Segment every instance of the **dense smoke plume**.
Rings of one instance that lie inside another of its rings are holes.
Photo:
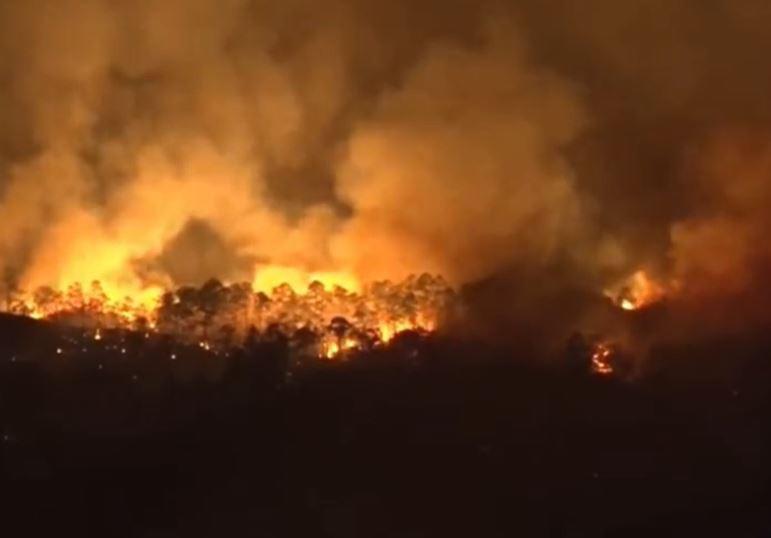
[[[302,286],[315,278],[354,287],[366,281],[425,271],[442,273],[457,286],[492,277],[518,283],[505,288],[557,307],[643,267],[690,297],[737,297],[769,286],[761,279],[771,254],[767,237],[771,191],[770,81],[761,70],[771,10],[763,1],[591,1],[433,2],[210,0],[31,0],[0,5],[0,215],[0,262],[6,287],[60,286],[99,279],[107,292],[141,294],[166,286],[201,282],[212,276],[270,287],[285,279]],[[534,292],[530,283],[539,278],[557,279],[547,293]],[[513,309],[532,313],[532,303],[522,298]]]

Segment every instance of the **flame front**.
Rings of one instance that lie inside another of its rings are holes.
[[[158,287],[150,287],[135,289],[123,289],[118,286],[104,286],[96,280],[87,287],[74,283],[62,288],[43,286],[30,293],[20,293],[14,296],[7,306],[8,311],[38,319],[48,319],[66,316],[73,320],[78,316],[91,318],[99,324],[109,326],[132,325],[141,319],[151,322],[163,291]]]
[[[61,321],[94,329],[94,340],[102,339],[102,328],[129,328],[149,335],[151,331],[161,332],[209,351],[243,343],[252,335],[269,339],[279,334],[298,342],[306,342],[320,358],[333,359],[352,351],[387,343],[400,333],[410,330],[429,332],[436,330],[441,317],[449,306],[454,294],[442,278],[430,275],[414,276],[395,284],[387,281],[375,282],[354,292],[338,284],[326,285],[317,278],[325,275],[328,282],[351,282],[355,290],[359,287],[357,282],[342,274],[308,274],[285,268],[273,267],[252,283],[225,285],[213,279],[199,288],[184,287],[164,293],[157,289],[148,289],[137,299],[107,293],[100,283],[95,282],[86,288],[76,283],[63,290],[45,287],[15,298],[8,310],[18,314]],[[286,275],[297,286],[305,286],[305,291],[297,291],[288,282],[275,287],[268,293],[262,291],[267,283]]]

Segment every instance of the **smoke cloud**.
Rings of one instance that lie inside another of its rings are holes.
[[[8,284],[28,288],[99,279],[107,289],[138,294],[152,287],[199,282],[211,277],[253,281],[256,275],[282,272],[335,275],[338,282],[353,283],[426,271],[442,273],[457,285],[510,275],[550,275],[571,289],[597,289],[643,266],[663,279],[677,281],[686,297],[734,297],[769,287],[762,276],[769,265],[768,221],[771,192],[770,81],[762,69],[771,9],[759,0],[672,3],[659,0],[565,2],[561,0],[506,2],[427,2],[216,0],[31,0],[0,5],[0,266]]]

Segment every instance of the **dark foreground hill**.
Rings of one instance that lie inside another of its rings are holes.
[[[0,323],[0,462],[2,530],[4,536],[195,537],[299,537],[722,536],[764,536],[771,533],[771,405],[768,342],[751,339],[656,351],[652,359],[662,366],[635,383],[596,378],[566,367],[537,364],[513,350],[498,350],[447,339],[406,338],[391,347],[344,362],[297,364],[280,341],[217,355],[140,335],[108,335],[97,344],[75,331],[20,318],[1,318]]]

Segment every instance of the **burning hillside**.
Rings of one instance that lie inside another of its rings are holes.
[[[51,320],[92,329],[97,340],[101,329],[120,328],[167,334],[185,343],[195,343],[205,348],[226,348],[241,344],[252,337],[286,338],[324,358],[334,358],[351,349],[366,349],[389,341],[397,334],[404,331],[433,332],[452,307],[454,292],[441,277],[426,274],[408,278],[398,284],[385,281],[371,283],[358,292],[350,291],[340,286],[326,287],[320,281],[313,281],[304,292],[285,283],[266,293],[254,290],[250,283],[226,285],[212,279],[200,287],[182,287],[143,301],[134,301],[130,296],[119,301],[107,295],[97,281],[85,288],[77,283],[62,291],[46,287],[15,297],[8,306],[12,313]]]
[[[468,320],[459,315],[464,301],[441,276],[426,274],[409,277],[399,282],[379,281],[363,285],[351,280],[353,289],[330,283],[340,280],[341,276],[329,273],[310,275],[302,271],[269,271],[254,282],[226,284],[212,278],[200,287],[186,286],[167,291],[149,288],[136,297],[109,294],[97,280],[86,287],[76,283],[60,291],[46,285],[31,292],[16,292],[8,297],[6,310],[11,313],[83,329],[85,338],[99,339],[115,330],[169,336],[177,343],[196,346],[206,351],[221,352],[256,341],[285,341],[296,354],[324,359],[342,358],[355,352],[370,350],[389,343],[399,333],[411,331],[426,335],[434,332],[447,320],[464,324],[472,331]],[[626,329],[616,324],[578,319],[558,329],[555,334],[575,334],[579,341],[568,342],[568,356],[585,371],[599,375],[626,377],[629,371],[622,338]],[[674,292],[640,270],[603,292],[622,322],[634,311],[642,311],[662,302]],[[293,284],[285,282],[267,291],[261,291],[281,275],[288,275]],[[545,349],[555,342],[542,341],[539,345]],[[492,338],[505,341],[506,334]],[[545,305],[531,304],[534,309]],[[556,325],[565,322],[553,320]]]
[[[8,311],[90,327],[124,327],[166,333],[206,347],[244,341],[252,331],[319,341],[317,355],[328,357],[388,340],[404,329],[431,331],[441,322],[453,294],[443,279],[409,274],[441,274],[458,291],[495,281],[512,294],[489,293],[482,308],[470,300],[468,325],[483,326],[490,341],[504,340],[512,334],[530,346],[537,337],[558,348],[573,330],[627,343],[624,323],[657,305],[688,301],[670,327],[686,335],[703,329],[703,320],[738,304],[747,319],[714,319],[714,326],[767,319],[768,219],[771,136],[763,121],[763,105],[767,83],[708,39],[710,24],[694,0],[661,16],[657,6],[638,1],[640,30],[615,36],[617,28],[627,28],[626,12],[607,0],[592,0],[592,11],[606,16],[573,29],[577,14],[562,6],[549,15],[543,2],[483,2],[437,3],[418,13],[408,1],[335,0],[333,10],[302,0],[279,3],[230,0],[125,2],[36,0],[0,6],[0,199],[0,290]],[[725,37],[748,58],[765,49],[765,26],[741,17],[730,2],[718,1],[724,12],[714,20],[733,22]],[[602,292],[617,309],[634,313],[603,312]],[[314,25],[297,30],[297,21],[319,21]],[[704,54],[718,65],[698,61]]]
[[[771,78],[764,68],[771,45],[771,0],[0,0],[0,482],[7,497],[29,507],[20,532],[1,521],[6,536],[236,536],[423,537],[767,535],[771,477],[771,342]],[[764,531],[750,533],[740,522],[718,530],[713,519],[740,514],[750,500],[758,507]],[[67,517],[99,518],[117,529],[102,529],[97,521],[69,530]],[[636,521],[623,515],[659,504]],[[476,513],[465,527],[450,519]],[[71,426],[91,420],[80,438]],[[508,529],[504,520],[527,523],[523,529]],[[35,533],[37,521],[56,528]],[[658,529],[675,518],[682,527]]]

